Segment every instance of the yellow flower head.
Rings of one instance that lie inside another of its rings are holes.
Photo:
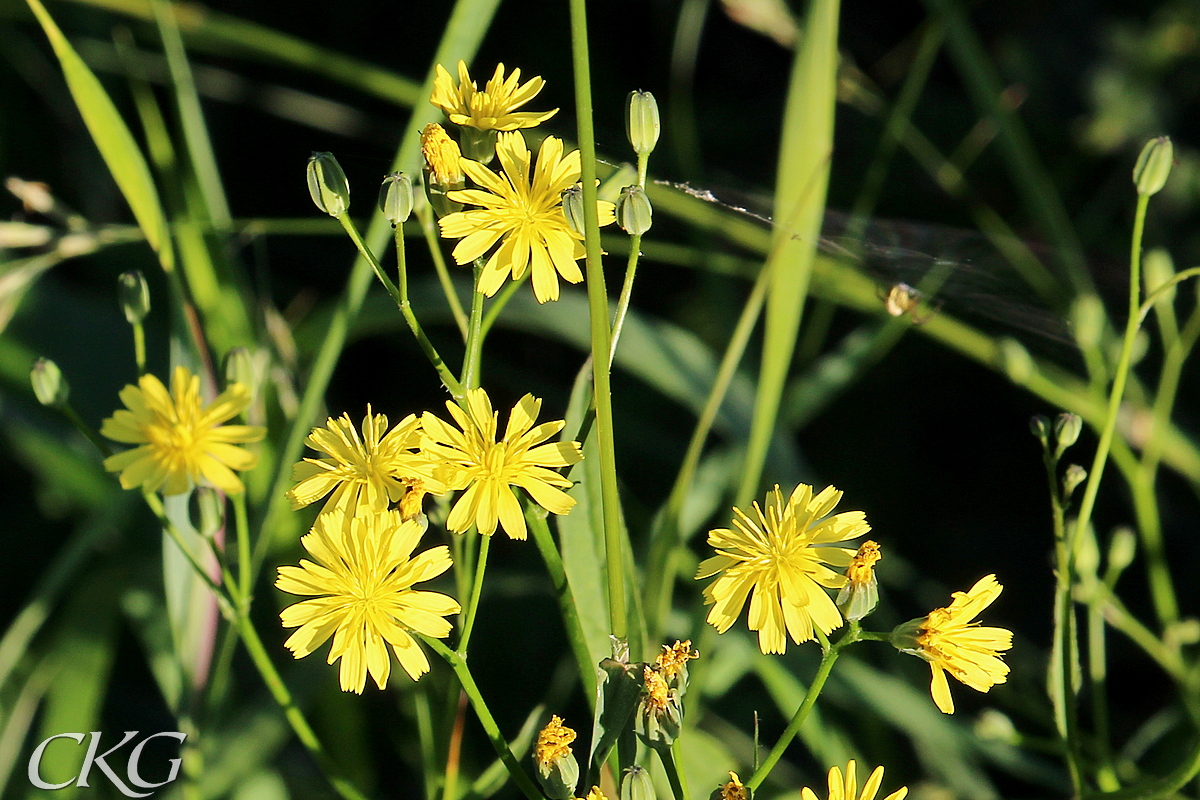
[[[442,237],[461,239],[452,252],[457,264],[466,264],[486,254],[498,241],[501,245],[490,255],[480,277],[479,290],[489,297],[495,294],[509,276],[518,281],[530,270],[536,299],[542,303],[559,298],[558,276],[573,284],[584,280],[576,261],[586,255],[582,236],[571,228],[562,209],[562,192],[580,180],[580,156],[577,150],[564,156],[562,140],[546,136],[537,155],[536,166],[531,166],[531,156],[521,132],[500,134],[495,150],[504,173],[502,177],[478,162],[463,158],[460,162],[465,173],[479,188],[447,193],[450,200],[480,207],[446,215],[439,220]],[[597,210],[601,226],[615,221],[614,204],[597,200]]]
[[[442,187],[460,188],[466,183],[460,164],[461,152],[457,143],[448,136],[443,127],[435,123],[429,123],[424,129],[421,135],[421,146],[426,165],[431,177],[431,182]]]
[[[713,794],[719,796],[720,800],[748,800],[749,794],[736,772],[729,771],[731,780],[721,785],[719,789],[719,795]]]
[[[152,492],[161,490],[166,495],[182,494],[201,479],[227,494],[240,494],[245,488],[233,470],[245,471],[255,467],[257,456],[234,445],[261,440],[265,434],[265,427],[221,424],[242,412],[252,402],[249,390],[240,383],[233,383],[206,408],[201,402],[200,378],[182,366],[177,366],[172,377],[170,393],[156,376],[143,375],[136,386],[128,385],[118,395],[127,408],[118,410],[101,424],[101,434],[115,441],[140,446],[106,458],[103,465],[107,471],[120,473],[120,484],[126,489],[139,487]]]
[[[856,621],[860,620],[874,610],[878,603],[878,583],[874,571],[874,566],[881,558],[880,546],[875,541],[867,541],[862,544],[845,572],[847,581],[838,594],[836,604],[842,611],[846,619]]]
[[[992,686],[1005,682],[1010,669],[999,656],[1012,645],[1012,632],[1002,628],[981,626],[972,620],[1001,594],[1002,587],[992,574],[982,578],[967,592],[954,592],[951,606],[933,610],[927,617],[904,624],[893,632],[892,641],[900,649],[929,661],[932,671],[931,694],[939,709],[946,714],[953,714],[954,706],[945,675],[947,671],[959,681],[977,691],[986,693]]]
[[[669,687],[660,672],[649,666],[644,666],[643,671],[644,688],[646,693],[646,705],[649,710],[658,713],[665,713],[671,700]]]
[[[534,425],[542,402],[527,393],[511,411],[503,437],[496,441],[498,418],[484,389],[468,390],[464,406],[448,400],[447,408],[458,429],[426,411],[422,419],[424,434],[421,448],[428,456],[442,460],[448,471],[447,486],[465,490],[452,509],[447,520],[447,529],[457,532],[467,531],[473,523],[483,535],[493,535],[498,523],[511,538],[524,540],[527,533],[526,523],[513,487],[522,487],[537,504],[554,514],[567,514],[576,502],[560,489],[571,486],[571,481],[552,470],[579,462],[583,458],[578,442],[544,442],[565,427],[562,420]]]
[[[322,511],[339,510],[349,513],[360,506],[375,510],[385,510],[390,502],[404,501],[405,518],[410,518],[420,511],[420,500],[425,493],[444,494],[445,486],[435,463],[417,451],[421,441],[420,419],[410,414],[389,430],[387,415],[372,413],[369,405],[359,433],[347,413],[338,419],[328,418],[325,427],[314,428],[305,441],[311,448],[325,454],[328,458],[306,458],[294,465],[292,478],[299,482],[287,494],[293,509],[304,507],[332,492]]]
[[[574,730],[562,724],[563,720],[554,714],[551,719],[539,733],[534,753],[535,760],[540,765],[549,764],[570,755],[572,751],[570,745],[575,739],[577,734]]]
[[[846,568],[855,551],[828,545],[857,537],[871,530],[861,511],[830,515],[843,493],[830,486],[814,496],[810,485],[800,484],[785,503],[778,486],[768,495],[766,512],[754,503],[755,520],[734,507],[734,529],[716,529],[709,532],[708,542],[718,553],[700,564],[696,580],[723,573],[704,590],[706,604],[713,605],[706,620],[723,634],[737,619],[750,593],[749,628],[759,632],[760,650],[764,653],[785,653],[786,646],[785,630],[797,644],[814,638],[814,627],[827,634],[842,624],[841,614],[824,589],[840,588],[847,579],[828,567]]]
[[[461,59],[458,63],[458,81],[456,86],[453,76],[441,65],[437,65],[434,88],[429,102],[443,110],[454,124],[473,127],[482,131],[507,131],[533,127],[552,117],[558,109],[547,112],[520,112],[516,110],[530,101],[541,91],[545,83],[541,77],[535,77],[519,86],[520,69],[516,69],[505,79],[503,63],[498,64],[492,78],[487,83],[483,91],[478,91],[469,74],[466,64]]]
[[[844,777],[838,766],[832,767],[828,774],[828,800],[874,800],[882,782],[884,769],[881,765],[874,770],[859,793],[857,787],[856,764],[855,760],[850,760],[847,765]],[[903,800],[908,792],[907,787],[903,787],[889,795],[883,800]],[[802,790],[802,800],[817,800],[817,795],[805,786]]]
[[[698,658],[700,653],[691,650],[691,640],[686,640],[681,642],[677,640],[674,646],[662,645],[663,651],[656,658],[655,665],[668,681],[686,668],[687,661]]]
[[[438,546],[411,557],[424,529],[416,521],[402,521],[398,512],[359,509],[350,519],[339,509],[320,515],[312,530],[300,541],[315,561],[302,560],[299,566],[280,566],[276,588],[295,595],[312,596],[281,611],[283,627],[298,628],[285,643],[297,659],[307,656],[333,635],[328,664],[340,659],[340,689],[362,694],[368,671],[380,689],[385,687],[392,668],[386,645],[390,644],[401,666],[414,681],[430,669],[427,656],[409,631],[444,639],[452,629],[445,616],[459,612],[459,604],[448,595],[411,588],[444,573],[452,564],[447,546]]]

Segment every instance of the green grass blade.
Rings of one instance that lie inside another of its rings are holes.
[[[26,0],[44,30],[60,63],[71,94],[89,131],[114,179],[130,207],[148,242],[158,255],[164,270],[172,271],[174,264],[168,237],[166,221],[149,168],[132,134],[101,84],[77,53],[39,0]]]
[[[770,442],[775,429],[782,392],[793,355],[823,217],[832,148],[838,55],[837,44],[839,0],[812,0],[806,19],[803,40],[795,58],[784,122],[774,205],[776,218],[782,223],[776,228],[765,269],[771,270],[766,316],[762,362],[754,414],[742,479],[737,495],[737,505],[744,506],[757,494]]]

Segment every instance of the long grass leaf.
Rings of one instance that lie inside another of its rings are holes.
[[[71,94],[90,133],[114,179],[130,207],[148,242],[158,255],[164,270],[171,271],[174,265],[165,218],[149,168],[132,134],[101,84],[77,53],[39,0],[26,0],[44,30],[60,63]]]

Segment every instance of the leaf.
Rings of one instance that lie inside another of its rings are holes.
[[[129,205],[150,246],[155,250],[165,271],[173,271],[173,255],[169,244],[167,225],[149,168],[132,134],[101,84],[77,53],[39,0],[26,0],[44,30],[59,60],[69,89],[82,117],[110,172]]]

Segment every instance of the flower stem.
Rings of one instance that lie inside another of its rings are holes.
[[[484,334],[482,327],[483,306],[484,296],[478,288],[483,266],[482,259],[477,259],[474,264],[474,276],[471,311],[469,320],[465,354],[461,382],[464,389],[478,388],[481,380],[481,357]]]
[[[522,768],[510,749],[477,686],[463,656],[451,650],[438,639],[416,634],[451,666],[470,702],[489,740],[492,744],[497,754],[518,787],[529,800],[542,800],[543,796]]]
[[[787,727],[768,755],[745,784],[752,792],[760,786],[776,765],[806,719],[824,686],[842,649],[860,639],[860,633],[857,622],[851,622],[845,635],[835,643],[824,651],[821,662],[804,699]]]
[[[587,34],[586,0],[570,0],[573,66],[578,138],[581,158],[581,178],[585,227],[586,277],[589,301],[594,398],[596,411],[597,445],[599,453],[603,526],[606,555],[608,598],[611,634],[620,640],[627,641],[624,564],[621,542],[621,522],[616,468],[609,364],[610,338],[608,302],[601,258],[596,182],[596,158]]]
[[[517,291],[528,280],[530,272],[526,272],[520,279],[507,281],[498,294],[495,300],[488,308],[482,322],[482,334],[485,338],[503,309]]]
[[[481,536],[481,541],[475,568],[468,605],[464,615],[464,628],[456,652],[465,657],[478,610],[492,536]]]
[[[108,443],[89,425],[82,418],[68,402],[64,402],[58,407],[70,423],[86,437],[97,449],[103,457],[107,458],[113,454],[112,450]]]
[[[631,239],[630,249],[625,276],[612,329],[608,360],[610,370],[614,359],[617,346],[629,306],[640,254],[641,235],[633,235]]]
[[[464,311],[450,275],[439,242],[436,231],[437,227],[432,208],[426,203],[421,203],[415,211],[419,222],[442,289],[463,341],[466,341],[468,325],[467,317]]]

